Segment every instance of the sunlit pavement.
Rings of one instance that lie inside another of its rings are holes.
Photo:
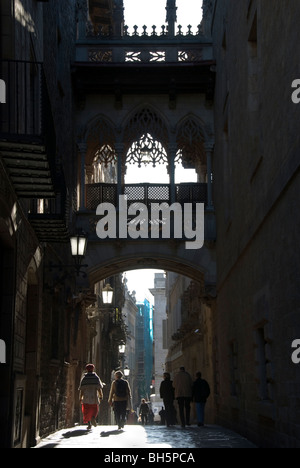
[[[169,428],[161,426],[125,426],[124,430],[118,431],[116,426],[103,426],[93,427],[91,431],[87,431],[86,426],[76,426],[76,427],[59,431],[42,440],[35,448],[81,448],[122,449],[173,449],[218,448],[256,448],[253,444],[241,436],[227,429],[213,425],[208,425],[203,427],[192,426],[184,428],[178,426]]]

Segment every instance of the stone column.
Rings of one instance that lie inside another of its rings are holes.
[[[124,32],[123,30],[124,26],[124,4],[123,0],[115,0],[114,8],[113,13],[113,33],[114,37],[119,38],[123,36]]]
[[[86,204],[85,183],[85,161],[87,149],[87,144],[84,142],[80,142],[82,143],[78,143],[78,147],[80,155],[80,207],[80,211],[84,211],[86,208]]]
[[[167,24],[168,22],[168,34],[171,38],[175,36],[175,24],[177,21],[177,13],[176,0],[167,0],[166,13],[167,11],[166,20]]]
[[[210,210],[214,210],[213,200],[212,197],[212,156],[214,148],[214,142],[206,142],[204,146],[205,147],[207,164],[207,209]]]
[[[177,146],[176,142],[172,142],[169,146],[169,165],[168,169],[170,180],[170,202],[171,204],[175,203],[176,199],[175,175],[175,162],[177,151]]]
[[[116,142],[115,145],[115,150],[117,158],[117,196],[122,195],[123,177],[123,160],[124,144],[120,142]]]
[[[87,0],[77,0],[77,4],[76,5],[77,9],[77,13],[78,29],[77,38],[78,40],[82,40],[86,39],[86,28],[88,16],[88,9]]]

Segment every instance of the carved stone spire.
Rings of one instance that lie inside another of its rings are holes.
[[[124,22],[124,4],[123,0],[114,0],[113,21],[113,33],[115,37],[119,37],[123,36]]]
[[[166,21],[168,24],[168,33],[171,37],[175,35],[175,24],[177,21],[177,13],[176,0],[167,0],[167,4],[166,9],[167,12]]]

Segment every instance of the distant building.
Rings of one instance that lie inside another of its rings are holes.
[[[135,291],[129,292],[127,286],[127,282],[125,279],[125,302],[122,310],[124,322],[126,327],[126,343],[124,361],[124,366],[128,366],[130,370],[130,374],[128,380],[131,387],[132,395],[133,407],[137,406],[139,403],[136,368],[136,322],[137,318],[138,310],[136,303]]]
[[[145,298],[144,302],[137,303],[138,312],[136,322],[136,355],[137,363],[136,367],[138,391],[139,391],[139,398],[150,396],[150,385],[152,384],[153,368],[153,308],[149,301]]]
[[[167,319],[166,312],[166,291],[165,287],[166,279],[164,273],[155,273],[154,284],[154,288],[150,289],[150,291],[154,297],[153,327],[154,331],[154,371],[155,389],[155,393],[159,394],[160,385],[163,379],[163,374],[165,370],[165,364],[167,353],[166,319]]]

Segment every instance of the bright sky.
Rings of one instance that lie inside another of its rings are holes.
[[[135,165],[127,165],[127,172],[125,178],[125,184],[138,183],[156,183],[169,184],[169,176],[165,165],[161,165],[154,168],[151,165],[143,166],[139,168]],[[178,166],[178,168],[175,172],[175,183],[192,182],[197,182],[197,175],[194,169],[183,169],[182,166]]]
[[[125,23],[130,27],[129,31],[132,32],[134,24],[135,25],[139,26],[139,30],[142,31],[142,26],[144,25],[148,26],[148,29],[155,25],[157,26],[157,32],[159,31],[161,26],[166,24],[166,12],[165,8],[168,0],[124,0],[125,12]],[[177,25],[183,26],[183,33],[187,32],[187,27],[190,23],[192,26],[192,30],[195,34],[197,31],[197,26],[201,23],[202,15],[202,0],[177,0]]]
[[[154,287],[154,277],[155,273],[160,272],[164,272],[159,270],[146,269],[144,270],[135,270],[126,272],[126,277],[128,281],[127,285],[130,293],[135,290],[136,292],[136,296],[137,302],[143,302],[146,297],[152,305],[154,302],[154,298],[148,289]]]
[[[141,34],[143,25],[147,25],[149,34],[153,25],[157,25],[157,33],[159,33],[161,26],[166,24],[166,0],[124,0],[125,12],[125,23],[129,28],[129,32],[132,33],[134,25],[140,26],[138,30]],[[177,0],[177,24],[182,26],[182,32],[185,33],[188,31],[187,25],[192,25],[192,32],[196,33],[202,18],[202,0]],[[137,300],[142,301],[146,298],[153,304],[153,297],[148,289],[154,287],[154,274],[160,270],[138,270],[125,273],[128,280],[128,288],[131,293],[134,289],[137,293]],[[162,165],[159,174],[159,179],[157,169],[153,169],[149,166],[145,168],[137,168],[133,166],[127,167],[126,183],[136,183],[138,178],[139,182],[148,182],[169,183],[169,178],[163,166]],[[195,171],[190,170],[180,171],[177,170],[176,179],[176,183],[187,181],[192,182],[197,182]]]

